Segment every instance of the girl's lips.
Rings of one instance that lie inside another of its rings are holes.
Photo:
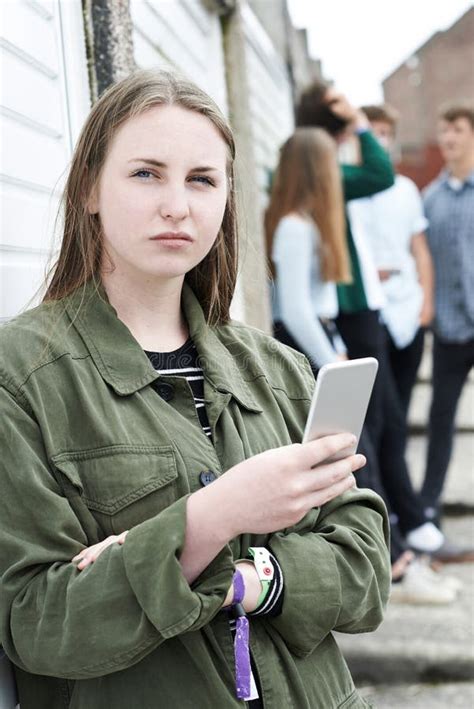
[[[152,237],[151,236],[152,240],[159,241],[170,241],[174,240],[177,241],[181,241],[192,242],[192,239],[190,235],[184,232],[166,232]]]
[[[153,237],[152,241],[167,247],[176,249],[184,247],[191,244],[193,242],[190,238],[171,236],[162,236],[158,237]]]

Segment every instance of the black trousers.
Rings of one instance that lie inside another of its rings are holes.
[[[404,348],[399,349],[395,345],[391,337],[389,343],[389,354],[391,367],[399,397],[406,418],[407,417],[412,392],[423,353],[425,333],[424,328],[419,328],[412,342]]]
[[[429,421],[429,441],[425,476],[421,491],[421,497],[425,508],[433,508],[435,517],[439,516],[440,500],[452,451],[456,410],[462,390],[471,369],[474,365],[474,339],[462,344],[448,343],[439,340],[435,335],[433,351],[433,390]]]
[[[378,461],[380,481],[386,494],[385,499],[390,510],[396,515],[402,535],[422,525],[426,520],[422,501],[413,488],[406,463],[405,454],[407,435],[406,420],[391,367],[390,358],[390,342],[388,332],[380,322],[378,311],[366,310],[355,313],[344,313],[339,315],[336,321],[338,329],[346,344],[350,359],[372,356],[379,360],[379,368],[366,419],[367,430]]]

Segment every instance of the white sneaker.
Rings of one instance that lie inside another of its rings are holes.
[[[427,574],[425,568],[416,560],[410,564],[401,581],[393,584],[390,599],[394,603],[402,603],[420,605],[439,605],[450,604],[456,600],[456,591],[452,588]],[[436,576],[435,571],[432,575]]]
[[[443,533],[431,522],[425,522],[424,524],[412,530],[406,534],[406,539],[410,548],[420,553],[432,553],[436,551],[442,546],[445,541]]]
[[[445,575],[439,571],[435,571],[430,565],[430,557],[420,557],[417,561],[424,574],[435,584],[437,583],[453,590],[457,594],[462,590],[463,584],[460,579],[453,576]]]

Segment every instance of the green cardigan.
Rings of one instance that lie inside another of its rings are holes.
[[[345,164],[341,166],[345,201],[367,197],[391,187],[394,182],[394,173],[389,155],[379,144],[369,130],[359,134],[361,153],[361,165],[351,165]],[[353,282],[348,285],[338,285],[337,289],[338,293],[339,309],[341,313],[358,312],[368,308],[367,301],[362,278],[360,265],[351,230],[350,222],[346,211],[346,231],[351,263],[351,267]]]

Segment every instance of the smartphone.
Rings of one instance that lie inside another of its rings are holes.
[[[324,365],[319,372],[313,397],[303,437],[303,443],[333,434],[342,433],[352,433],[356,438],[356,443],[332,457],[330,461],[344,458],[356,452],[378,368],[378,362],[375,358],[369,357]]]

